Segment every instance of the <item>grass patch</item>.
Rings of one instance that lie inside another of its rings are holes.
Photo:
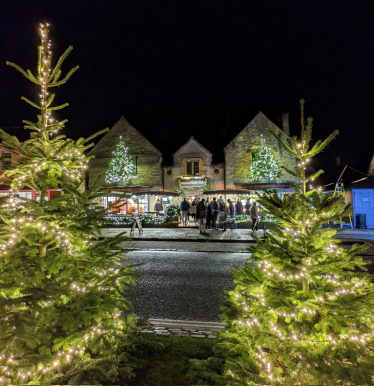
[[[186,375],[191,368],[190,359],[206,359],[213,356],[213,348],[217,340],[215,339],[186,337],[164,336],[155,336],[154,341],[161,343],[161,348],[156,351],[146,353],[142,359],[146,360],[146,365],[139,369],[137,376],[129,382],[129,385],[146,386],[152,385],[153,386],[187,386],[191,384],[189,379]]]

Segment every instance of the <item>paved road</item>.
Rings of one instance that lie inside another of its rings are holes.
[[[123,264],[130,264],[145,263],[135,269],[144,276],[136,281],[136,285],[127,295],[133,303],[134,311],[140,316],[149,316],[155,318],[185,320],[212,321],[218,322],[219,318],[221,301],[220,296],[226,290],[233,288],[232,276],[230,272],[234,265],[242,267],[249,257],[249,253],[240,253],[168,251],[134,251],[129,253],[129,258]]]

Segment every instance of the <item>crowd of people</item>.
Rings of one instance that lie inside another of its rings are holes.
[[[222,224],[222,229],[224,233],[227,229],[228,222],[235,229],[235,216],[244,215],[250,216],[252,220],[252,231],[257,230],[259,208],[255,202],[252,203],[248,198],[244,205],[241,200],[233,200],[228,199],[227,204],[221,195],[217,200],[215,196],[211,201],[209,198],[200,200],[196,199],[192,200],[192,201],[185,198],[180,202],[181,216],[183,225],[187,225],[189,222],[189,218],[192,217],[194,222],[199,224],[199,230],[201,234],[206,234],[206,229],[217,229],[218,222]]]

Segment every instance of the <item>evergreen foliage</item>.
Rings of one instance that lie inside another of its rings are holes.
[[[288,194],[281,200],[275,192],[267,192],[258,201],[275,218],[276,224],[265,240],[257,240],[257,245],[250,248],[251,256],[244,268],[234,270],[235,289],[228,294],[224,319],[228,324],[227,330],[220,335],[217,354],[225,360],[223,372],[225,376],[223,384],[228,385],[281,384],[328,385],[345,384],[372,384],[374,371],[374,345],[373,328],[374,294],[373,277],[366,272],[366,263],[359,255],[365,250],[364,246],[353,245],[349,250],[339,247],[339,240],[335,239],[336,229],[323,227],[331,221],[337,221],[349,212],[350,208],[338,194],[332,198],[311,187],[307,192],[306,183],[319,175],[322,171],[307,177],[304,172],[310,159],[322,151],[339,132],[334,132],[324,141],[318,141],[311,147],[312,129],[312,119],[304,120],[304,101],[301,101],[301,140],[294,137],[287,143],[278,137],[283,146],[295,155],[299,161],[296,172],[288,171],[302,180],[295,194]]]
[[[177,204],[171,204],[167,206],[165,212],[165,217],[167,218],[174,217],[178,217],[180,214],[180,206]]]
[[[260,149],[258,153],[254,154],[252,163],[250,166],[250,173],[246,177],[254,181],[260,181],[266,179],[274,180],[280,177],[281,173],[279,166],[275,159],[271,148],[265,145],[265,140],[261,134],[261,145]]]
[[[121,138],[120,141],[117,145],[116,150],[112,152],[114,156],[111,160],[109,164],[109,168],[105,174],[105,181],[108,183],[122,183],[127,184],[133,179],[138,178],[135,174],[135,165],[134,161],[132,157],[128,155],[128,148]]]
[[[120,260],[124,255],[118,244],[127,238],[121,236],[99,240],[101,230],[105,225],[105,211],[95,203],[100,193],[90,191],[82,193],[78,190],[90,157],[85,155],[85,151],[92,146],[91,139],[105,131],[99,132],[87,139],[72,140],[58,134],[66,121],[56,122],[51,113],[68,105],[51,107],[55,95],[49,93],[51,88],[64,84],[79,67],[74,68],[61,80],[61,66],[72,47],[65,52],[53,68],[51,64],[52,54],[47,25],[41,25],[42,42],[39,51],[37,76],[12,63],[8,63],[22,73],[26,78],[40,87],[38,103],[22,98],[39,111],[37,122],[24,121],[27,129],[31,131],[30,139],[24,142],[0,130],[1,146],[19,157],[12,159],[12,167],[3,174],[12,179],[12,189],[10,197],[1,198],[0,207],[0,383],[7,384],[65,384],[115,382],[121,381],[132,376],[136,360],[133,354],[137,346],[140,328],[134,315],[120,316],[131,306],[122,294],[135,278],[130,266],[121,267]],[[22,187],[32,188],[40,197],[40,201],[20,198],[17,190]],[[61,188],[62,194],[50,201],[45,200],[46,192],[52,188]]]

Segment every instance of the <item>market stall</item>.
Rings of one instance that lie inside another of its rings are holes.
[[[163,214],[165,210],[170,203],[173,197],[178,197],[179,193],[167,191],[148,191],[146,192],[142,191],[137,192],[132,192],[132,198],[137,204],[137,209],[133,213],[159,214],[157,213]],[[159,199],[162,206],[163,211],[155,211],[155,205],[158,201]]]

